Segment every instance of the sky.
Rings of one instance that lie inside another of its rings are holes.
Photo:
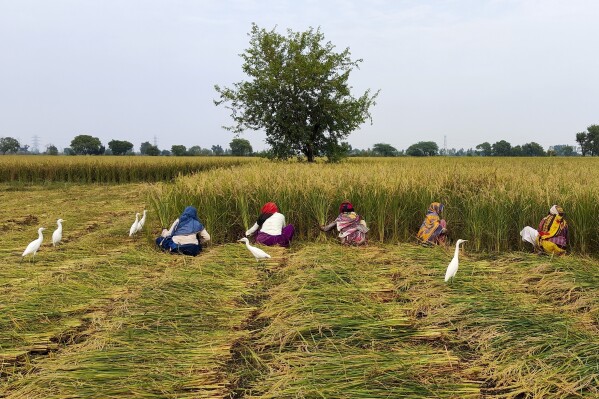
[[[446,137],[448,148],[474,148],[478,143],[506,140],[514,145],[534,141],[546,147],[559,144],[575,145],[575,134],[599,122],[599,1],[589,0],[357,0],[219,0],[0,0],[0,137],[11,136],[32,147],[36,135],[42,152],[49,143],[64,149],[77,134],[89,134],[100,138],[105,145],[112,139],[132,141],[137,152],[142,141],[156,142],[161,149],[169,149],[174,144],[227,147],[234,135],[221,127],[232,123],[227,109],[213,105],[217,96],[213,85],[228,86],[245,79],[239,54],[248,48],[251,24],[285,33],[288,28],[298,32],[317,26],[339,51],[349,46],[353,59],[364,59],[359,70],[354,70],[349,79],[356,97],[369,88],[381,92],[372,111],[373,123],[366,123],[347,138],[353,148],[368,148],[377,143],[388,143],[401,150],[418,141],[436,141],[442,148]],[[242,134],[256,150],[266,149],[263,132],[248,131]]]

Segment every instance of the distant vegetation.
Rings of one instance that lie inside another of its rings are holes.
[[[520,145],[513,145],[505,140],[501,140],[494,143],[484,142],[467,149],[441,148],[433,141],[420,141],[410,146],[405,150],[400,150],[388,143],[375,143],[372,148],[364,149],[352,148],[347,142],[341,142],[335,148],[334,154],[330,153],[329,161],[338,161],[345,157],[377,157],[418,156],[493,156],[532,157],[555,156],[599,156],[599,125],[590,125],[585,132],[576,133],[576,140],[580,147],[562,144],[550,146],[547,150],[539,143],[531,142]],[[170,149],[161,149],[147,141],[142,143],[139,148],[139,152],[135,153],[134,144],[128,141],[114,139],[108,142],[108,149],[104,146],[99,138],[88,135],[77,135],[71,142],[71,146],[63,149],[62,153],[66,155],[130,155],[165,156],[256,156],[273,158],[278,156],[273,148],[259,152],[254,151],[250,142],[246,139],[235,137],[229,144],[229,148],[224,149],[221,145],[214,145],[209,148],[205,148],[195,145],[188,148],[183,144],[172,145]],[[19,141],[11,137],[1,137],[0,142],[0,151],[1,155],[12,154],[40,154],[31,151],[28,145],[22,146]],[[43,154],[50,155],[58,155],[59,151],[55,145],[49,144]],[[328,151],[318,150],[316,156],[326,156]]]

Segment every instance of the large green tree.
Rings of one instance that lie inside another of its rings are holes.
[[[439,150],[438,146],[435,142],[429,141],[422,141],[407,147],[406,154],[410,156],[433,156],[437,155]]]
[[[288,31],[286,36],[260,28],[253,23],[250,34],[250,45],[241,56],[243,60],[242,70],[250,79],[233,84],[232,88],[214,86],[221,99],[215,101],[216,105],[224,104],[230,110],[234,125],[225,128],[238,134],[248,129],[265,131],[267,143],[276,157],[283,158],[302,154],[312,163],[317,155],[336,155],[342,152],[340,141],[371,117],[369,110],[375,103],[378,92],[373,94],[368,90],[357,98],[352,95],[348,80],[353,69],[358,67],[362,60],[351,60],[349,47],[338,53],[332,43],[324,41],[324,34],[319,30],[310,29],[304,32]]]
[[[150,155],[146,153],[149,151],[148,150],[152,147],[152,144],[151,143],[146,141],[147,142],[142,142],[140,146],[140,154],[143,155]]]
[[[535,142],[531,142],[523,145],[522,146],[522,155],[525,156],[543,156],[547,155],[547,154],[541,145]]]
[[[187,155],[187,151],[186,146],[182,145],[172,145],[171,147],[171,151],[174,156],[183,156]]]
[[[118,140],[111,140],[108,144],[108,146],[114,155],[125,155],[125,154],[133,149],[133,145],[132,143],[128,141]]]
[[[7,152],[11,153],[15,153],[19,151],[20,147],[19,141],[11,137],[3,137],[1,138],[0,139],[0,151],[3,155],[7,153]]]
[[[599,125],[592,125],[587,128],[587,132],[581,132],[576,134],[576,140],[579,144],[581,148],[582,155],[585,156],[588,154],[592,156],[599,155]]]
[[[249,141],[245,139],[238,138],[234,138],[230,143],[230,147],[232,155],[239,156],[248,156],[252,154],[253,150],[251,145]]]
[[[48,155],[58,155],[58,150],[56,146],[51,144],[47,146],[46,153]]]
[[[493,153],[492,147],[490,143],[489,142],[485,142],[476,146],[476,148],[481,156],[491,156]]]
[[[211,148],[214,155],[215,155],[219,156],[224,154],[224,150],[223,150],[222,146],[218,145],[213,145]]]
[[[372,151],[377,155],[387,157],[392,157],[397,155],[397,149],[389,144],[383,143],[377,143],[373,145]]]
[[[145,149],[145,155],[152,156],[157,156],[161,153],[158,147],[154,145],[151,145]]]
[[[81,155],[99,155],[104,153],[105,149],[102,145],[100,139],[96,137],[92,137],[91,135],[77,135],[71,142],[71,148],[76,154]]]
[[[512,147],[510,143],[504,140],[500,140],[492,145],[493,156],[509,156],[511,155]]]

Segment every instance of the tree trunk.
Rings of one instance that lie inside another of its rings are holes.
[[[312,144],[308,144],[306,147],[305,156],[306,154],[307,160],[310,163],[314,162],[314,150]]]

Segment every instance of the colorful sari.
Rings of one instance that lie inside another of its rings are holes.
[[[366,243],[366,234],[369,230],[366,225],[366,224],[356,212],[345,212],[340,214],[339,214],[335,221],[337,229],[339,233],[338,237],[340,238],[342,244],[349,245],[360,245]]]
[[[550,213],[542,219],[539,225],[539,246],[546,252],[560,255],[564,253],[567,246],[568,238],[568,227],[567,223],[563,217],[563,209],[559,206],[555,205],[550,209]]]
[[[446,224],[445,220],[441,219],[439,215],[443,209],[443,205],[438,202],[433,202],[429,207],[424,220],[418,232],[417,237],[420,242],[430,244],[439,244],[445,242],[445,236],[444,229],[446,228]]]

